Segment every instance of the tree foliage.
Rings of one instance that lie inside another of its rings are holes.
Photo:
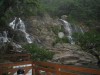
[[[51,60],[53,57],[54,53],[44,48],[42,48],[35,44],[28,44],[30,45],[25,45],[24,48],[25,49],[30,53],[31,53],[32,57],[32,60],[39,61],[44,61]]]
[[[17,16],[17,17],[21,16],[19,17],[24,16],[28,16],[33,15],[35,11],[38,6],[38,0],[0,0],[0,27],[2,27],[2,28],[6,25],[8,20],[9,20],[9,18]]]
[[[0,16],[4,16],[1,14],[4,14],[8,11],[13,11],[15,13],[16,11],[17,14],[15,15],[22,15],[28,12],[34,11],[32,10],[36,9],[34,8],[38,6],[38,2],[37,4],[38,0],[1,0],[0,3]],[[26,10],[27,12],[25,12]],[[18,12],[19,12],[19,13],[18,14]],[[27,13],[27,15],[28,15],[28,14]]]
[[[92,32],[87,32],[83,34],[79,34],[79,33],[74,34],[74,39],[75,37],[76,44],[80,45],[82,49],[83,50],[90,53],[96,57],[98,61],[98,65],[100,66],[100,55],[99,57],[100,53],[100,34],[98,32],[94,31]]]
[[[77,21],[80,21],[88,23],[92,22],[93,24],[95,21],[99,21],[100,19],[100,9],[99,11],[100,7],[100,0],[40,0],[42,4],[42,7],[50,14],[54,16],[56,15],[57,16],[67,15],[70,16],[68,17]]]

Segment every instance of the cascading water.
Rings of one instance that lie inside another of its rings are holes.
[[[12,43],[14,47],[18,48],[22,48],[22,46],[13,42],[14,43]]]
[[[80,30],[83,35],[84,33],[84,32],[82,28],[80,26]]]
[[[84,31],[82,27],[77,25],[73,25],[73,29],[72,27],[73,31],[74,32],[84,34]]]
[[[59,20],[63,23],[63,25],[65,32],[66,33],[70,43],[73,44],[75,44],[74,40],[73,42],[72,34],[72,30],[70,25],[71,24],[66,21],[62,19]]]
[[[16,17],[9,25],[12,29],[17,30],[19,30],[23,32],[24,33],[28,43],[32,43],[32,38],[31,40],[30,36],[26,31],[25,25],[23,21],[22,22],[21,18],[17,19],[19,20],[17,24],[15,23],[16,21]]]
[[[68,38],[70,43],[73,44],[75,44],[75,40],[74,42],[72,35],[73,35],[73,33],[77,32],[75,33],[79,33],[84,34],[84,31],[81,26],[76,25],[72,25],[65,20],[61,19],[60,20],[63,25],[64,29],[64,30]]]
[[[24,33],[28,43],[32,43],[32,41],[29,34],[27,33],[26,32],[25,25],[23,21],[19,18],[19,23],[20,25],[19,30],[23,32]]]
[[[3,37],[4,35],[3,40],[4,43],[9,42],[7,35],[7,32],[5,31],[3,31]]]
[[[15,25],[16,17],[10,24],[9,22],[9,26],[13,29],[15,29]]]
[[[0,43],[2,44],[8,42],[9,42],[7,35],[7,31],[3,31],[3,33],[0,33]]]

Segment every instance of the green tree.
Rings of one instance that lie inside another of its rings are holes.
[[[86,32],[86,34],[85,32],[83,36],[83,34],[76,33],[78,34],[74,34],[74,39],[75,37],[76,44],[80,45],[82,49],[83,50],[90,53],[95,56],[98,61],[98,63],[97,63],[100,68],[100,34],[97,32]]]
[[[1,27],[5,27],[5,26],[9,18],[13,16],[14,17],[15,16],[19,17],[20,16],[24,16],[28,15],[29,17],[30,13],[32,15],[34,11],[35,13],[35,10],[38,6],[38,0],[0,0],[0,29]]]
[[[42,9],[43,7],[47,13],[48,12],[50,15],[57,16],[68,15],[70,19],[70,20],[74,20],[78,22],[82,22],[86,24],[87,25],[91,25],[89,26],[96,25],[100,25],[98,22],[99,22],[100,18],[100,9],[99,11],[100,7],[100,0],[40,0],[42,5]]]

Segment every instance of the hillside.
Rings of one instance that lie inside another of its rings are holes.
[[[48,61],[56,63],[64,64],[79,65],[83,66],[86,65],[94,67],[96,66],[96,67],[100,66],[100,46],[99,48],[100,42],[100,33],[99,35],[100,27],[100,21],[99,23],[100,17],[100,10],[99,12],[100,4],[99,6],[100,1],[98,0],[39,0],[41,1],[35,0],[22,0],[12,1],[8,0],[8,4],[5,0],[1,0],[0,3],[0,9],[1,7],[0,14],[0,59],[3,63],[3,56],[6,56],[6,54],[19,53],[31,53],[33,57],[31,57],[36,59],[34,60],[41,61]]]

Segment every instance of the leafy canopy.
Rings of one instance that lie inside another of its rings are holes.
[[[9,18],[17,16],[15,17],[17,17],[21,16],[19,17],[24,16],[25,17],[26,16],[30,16],[34,14],[35,14],[36,9],[38,6],[38,0],[0,0],[0,28],[2,28],[6,29],[7,28],[3,28],[7,26],[7,22],[9,19]]]
[[[0,17],[3,13],[4,15],[8,10],[14,12],[14,13],[17,12],[17,15],[19,11],[21,13],[18,15],[23,15],[24,13],[29,12],[33,11],[35,8],[36,7],[38,7],[38,0],[1,0],[0,3],[0,9],[1,13],[0,11]],[[25,11],[26,11],[27,12],[25,12]],[[27,15],[28,15],[28,14],[27,13]]]

